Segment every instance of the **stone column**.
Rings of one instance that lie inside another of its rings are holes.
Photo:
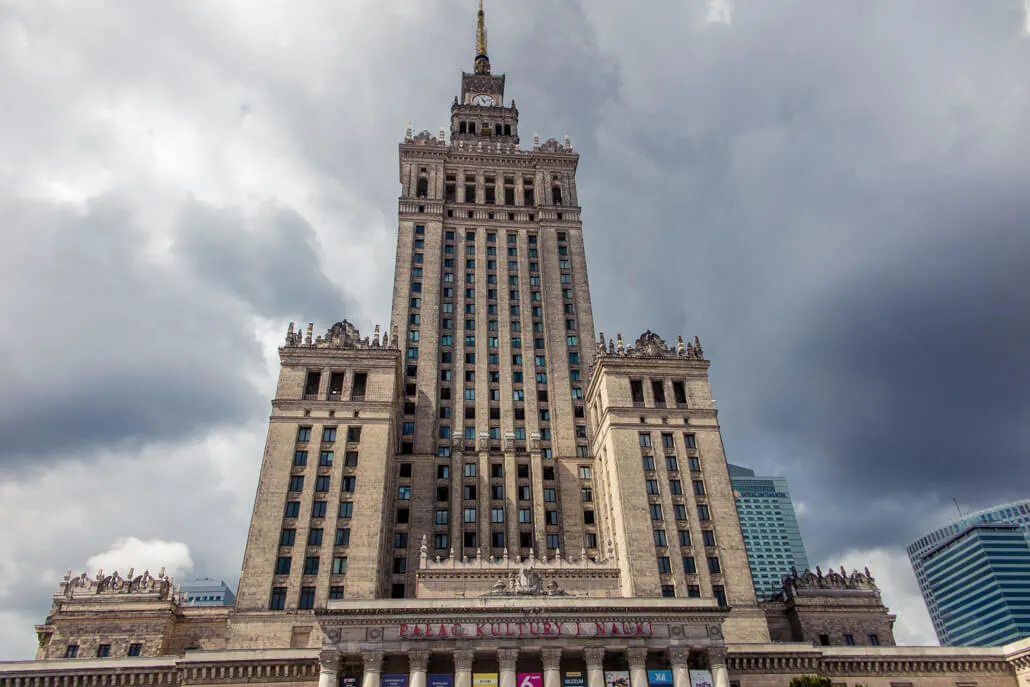
[[[364,665],[364,671],[362,683],[362,687],[380,687],[381,683],[381,674],[383,659],[383,653],[378,651],[367,651],[362,653],[362,657]]]
[[[669,657],[673,679],[673,687],[691,687],[690,683],[688,657],[689,659],[689,650],[684,647],[672,647],[667,652]]]
[[[626,652],[630,670],[631,683],[632,687],[648,687],[646,665],[647,649],[644,647],[632,647]]]
[[[324,650],[319,653],[320,673],[318,687],[337,687],[341,655],[337,650]]]
[[[585,660],[587,668],[587,687],[604,687],[605,682],[604,680],[603,667],[604,649],[600,647],[588,647],[583,650]]]
[[[518,654],[518,649],[512,648],[503,648],[498,650],[499,674],[499,687],[517,687],[516,661]]]
[[[726,651],[724,647],[713,648],[708,650],[708,657],[713,679],[713,683],[714,687],[729,687],[728,671],[726,665]]]
[[[427,666],[430,652],[423,650],[408,651],[409,669],[409,687],[427,687]]]
[[[454,687],[472,687],[472,665],[474,656],[474,652],[470,650],[456,650],[453,655],[455,668],[455,674]]]
[[[543,687],[562,687],[560,668],[561,652],[561,648],[546,648],[541,651],[544,675]]]

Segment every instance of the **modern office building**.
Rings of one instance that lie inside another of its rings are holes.
[[[907,547],[907,552],[939,640],[944,645],[949,644],[944,621],[936,600],[934,590],[930,584],[925,571],[925,561],[928,554],[970,527],[977,524],[1006,523],[1015,525],[1030,539],[1030,498],[989,508],[966,514],[943,526],[926,533]]]
[[[1030,636],[1030,542],[1018,526],[1007,523],[975,523],[934,547],[923,556],[923,569],[928,587],[932,592],[941,625],[940,639],[943,645],[964,646],[999,646]]]
[[[45,622],[37,627],[39,661],[0,665],[0,687],[194,686],[361,687],[786,687],[792,676],[819,673],[843,682],[877,685],[895,674],[914,687],[960,683],[990,687],[1015,687],[1021,660],[1030,672],[1030,645],[964,652],[893,647],[892,623],[868,572],[809,572],[793,576],[782,600],[765,606],[756,601],[703,351],[697,338],[667,343],[650,330],[636,339],[595,337],[576,178],[579,157],[567,139],[520,144],[518,111],[487,56],[485,17],[480,5],[474,62],[450,108],[450,124],[437,135],[409,130],[399,148],[401,189],[392,324],[365,337],[344,320],[315,337],[313,325],[287,331],[235,606],[192,606],[163,573],[64,577]],[[850,634],[867,645],[842,648]],[[770,642],[770,625],[783,642]]]
[[[784,577],[809,568],[809,562],[786,478],[756,476],[754,470],[730,464],[728,468],[756,594],[759,599],[768,599],[782,591]]]
[[[185,581],[180,584],[181,592],[184,597],[184,602],[191,606],[233,606],[235,602],[235,595],[224,581],[210,578],[198,578]]]

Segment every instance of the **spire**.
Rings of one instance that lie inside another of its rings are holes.
[[[487,36],[485,24],[485,13],[483,7],[483,0],[479,0],[477,32],[476,55],[474,66],[474,72],[477,74],[490,74],[490,66],[489,59],[487,55]]]

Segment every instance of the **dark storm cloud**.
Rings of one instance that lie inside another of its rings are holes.
[[[9,363],[0,370],[0,382],[6,401],[0,405],[0,463],[8,467],[63,451],[86,452],[99,447],[132,446],[149,441],[193,436],[214,426],[241,422],[259,412],[266,400],[241,371],[262,362],[249,319],[251,314],[280,319],[299,302],[315,313],[339,313],[341,302],[317,262],[310,225],[289,208],[269,208],[251,223],[230,212],[218,212],[194,202],[181,214],[185,239],[173,254],[159,247],[160,241],[139,223],[139,205],[116,193],[89,202],[83,210],[41,202],[6,202],[2,214],[20,233],[3,262],[16,289],[3,303],[4,320],[17,324],[0,335],[0,349]],[[195,266],[196,276],[183,269],[176,257]]]
[[[323,272],[316,235],[310,223],[291,208],[272,205],[261,207],[256,217],[246,219],[238,209],[215,209],[192,201],[184,207],[181,220],[184,230],[177,243],[176,252],[213,288],[223,288],[267,317],[281,320],[290,317],[301,306],[307,316],[325,321],[354,310],[353,303],[345,303],[340,293]]]

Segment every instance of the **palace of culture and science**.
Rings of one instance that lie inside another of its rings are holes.
[[[190,606],[162,571],[128,571],[64,577],[39,635],[37,660],[0,664],[0,687],[91,687],[261,684],[320,687],[773,687],[800,675],[824,675],[841,685],[968,685],[1013,687],[1030,684],[1030,642],[996,648],[894,647],[893,622],[868,571],[802,571],[784,579],[782,591],[766,602],[756,600],[701,344],[697,338],[664,339],[649,331],[632,340],[595,334],[576,176],[579,158],[568,139],[522,142],[518,109],[488,59],[484,12],[479,6],[475,60],[451,106],[450,131],[407,133],[400,147],[400,195],[391,325],[362,334],[344,320],[319,336],[312,325],[287,330],[235,606]]]

